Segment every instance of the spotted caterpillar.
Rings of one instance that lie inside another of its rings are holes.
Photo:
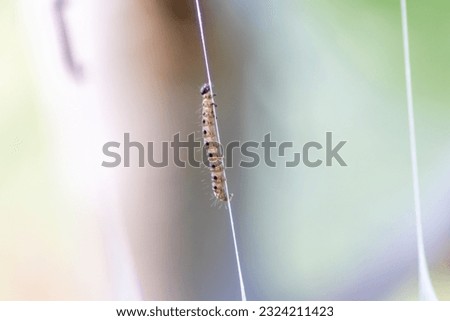
[[[207,153],[212,184],[212,189],[215,197],[219,200],[224,202],[228,201],[228,196],[226,192],[224,167],[223,162],[223,156],[221,150],[220,142],[218,141],[215,122],[216,120],[214,109],[217,105],[213,102],[213,97],[210,86],[205,83],[202,87],[200,92],[203,98],[202,105],[202,131],[204,146]]]

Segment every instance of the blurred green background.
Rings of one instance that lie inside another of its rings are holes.
[[[331,131],[335,141],[347,140],[341,154],[349,166],[278,168],[263,166],[252,169],[233,167],[227,174],[234,197],[233,202],[244,277],[250,300],[417,300],[417,264],[400,12],[399,1],[300,0],[266,1],[202,1],[212,75],[219,106],[222,141],[262,140],[268,131],[276,141],[292,141],[298,150],[308,141],[325,142],[325,132]],[[73,193],[60,184],[59,172],[55,172],[54,133],[51,129],[60,118],[50,117],[41,94],[46,79],[37,73],[39,63],[26,25],[27,7],[11,0],[3,0],[0,6],[0,218],[0,299],[61,299],[70,298],[89,299],[114,298],[113,289],[100,285],[94,290],[85,284],[120,282],[114,278],[97,281],[102,269],[112,269],[101,257],[80,255],[90,245],[102,254],[108,246],[97,226],[98,222],[77,216],[83,205],[74,206]],[[433,284],[439,299],[450,300],[450,125],[450,93],[448,89],[450,73],[450,2],[408,0],[408,13],[419,170],[422,195],[425,245]],[[120,82],[108,78],[104,83],[116,89],[114,95],[132,96],[134,85],[152,89],[160,81],[171,89],[160,94],[163,98],[146,103],[145,116],[166,125],[160,135],[167,140],[178,131],[186,134],[197,129],[198,88],[205,79],[193,1],[136,1],[128,13],[118,10],[132,5],[118,0],[108,9],[119,25],[111,29],[100,19],[97,34],[116,46],[104,46],[103,51],[114,57],[115,49],[143,43],[150,47],[160,46],[145,28],[116,33],[121,24],[133,24],[133,16],[145,17],[158,8],[159,22],[168,36],[163,48],[173,54],[159,72],[145,74],[128,66],[141,49],[138,45],[111,60],[117,77],[130,86],[116,87]],[[152,210],[155,216],[166,216],[164,231],[178,237],[176,242],[152,244],[161,248],[161,255],[177,262],[164,271],[165,279],[158,286],[168,290],[162,294],[151,294],[152,283],[141,283],[143,298],[204,300],[239,299],[239,291],[231,238],[225,209],[211,208],[207,189],[200,183],[206,174],[196,168],[158,172],[168,184],[175,184],[180,195],[169,201],[177,204],[174,210],[162,201],[161,210]],[[131,118],[127,123],[102,117],[102,126],[111,126],[111,140],[121,137],[126,127],[133,137],[133,119],[139,118],[130,101],[124,100],[111,107],[111,113]],[[153,264],[145,243],[130,240],[138,281],[146,278],[146,267]],[[121,207],[129,238],[146,233],[126,223],[132,210],[126,201]],[[96,244],[80,243],[85,224]],[[159,57],[138,58],[136,64],[154,64]],[[134,185],[122,171],[124,190]],[[148,190],[137,192],[159,194],[148,178]],[[89,175],[67,165],[73,176]],[[80,284],[76,279],[80,273],[91,276]],[[102,212],[100,201],[89,212]],[[146,173],[156,170],[148,167],[135,172]],[[162,140],[147,133],[147,141]],[[90,163],[92,154],[82,156]],[[149,224],[147,232],[157,228]]]

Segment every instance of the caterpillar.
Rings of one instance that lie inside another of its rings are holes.
[[[223,162],[223,155],[221,149],[220,143],[218,140],[216,132],[216,118],[214,109],[217,105],[213,102],[213,97],[210,86],[208,84],[204,84],[201,88],[200,92],[202,96],[202,125],[201,123],[204,148],[206,149],[209,165],[209,169],[211,177],[212,189],[214,195],[219,201],[227,202],[229,197],[226,192],[224,167]]]

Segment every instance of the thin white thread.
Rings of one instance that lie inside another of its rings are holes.
[[[236,259],[240,285],[241,297],[242,301],[246,301],[246,295],[244,283],[241,269],[238,249],[235,230],[230,198],[226,176],[226,170],[224,166],[224,173],[223,171],[225,191],[227,198],[227,204],[230,220],[231,227]],[[203,23],[200,8],[199,0],[196,0],[197,15],[198,17],[200,32],[206,69],[209,87],[211,92],[214,109],[214,114],[216,118],[215,125],[217,140],[219,144],[221,143],[218,125],[217,122],[217,114],[213,90],[210,73],[209,64],[207,56],[206,43],[203,28]]]
[[[404,58],[405,69],[406,87],[408,113],[410,150],[411,158],[415,208],[418,256],[419,280],[419,295],[421,300],[438,300],[432,285],[427,263],[426,258],[423,237],[421,213],[420,192],[419,185],[418,168],[416,142],[414,115],[413,103],[412,84],[411,69],[409,47],[409,42],[407,16],[406,0],[400,0],[401,4],[402,28],[403,36]]]

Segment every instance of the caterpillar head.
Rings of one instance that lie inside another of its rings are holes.
[[[211,89],[209,85],[210,84],[206,84],[206,82],[201,88],[200,92],[202,96],[203,95],[204,95],[211,91]]]

